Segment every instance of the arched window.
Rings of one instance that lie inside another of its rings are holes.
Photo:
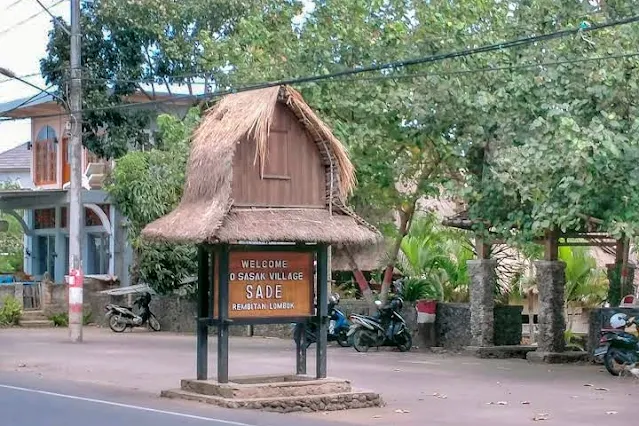
[[[57,180],[57,139],[55,131],[52,127],[47,125],[38,132],[35,144],[35,162],[34,166],[35,174],[35,183],[38,185],[51,184],[55,184]]]

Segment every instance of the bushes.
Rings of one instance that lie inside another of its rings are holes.
[[[3,301],[3,305],[0,309],[0,325],[18,325],[22,314],[22,308],[20,304],[16,298],[12,296],[7,296]]]
[[[404,281],[401,287],[400,293],[405,302],[412,303],[422,299],[435,300],[441,301],[443,297],[443,292],[441,286],[434,282],[425,278],[417,277],[412,277],[404,280]]]
[[[68,316],[68,312],[63,312],[61,313],[57,313],[50,316],[49,320],[53,322],[54,327],[67,327],[69,323]],[[85,312],[83,315],[83,325],[89,325],[92,321],[92,312]]]

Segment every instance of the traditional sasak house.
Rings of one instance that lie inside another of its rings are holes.
[[[318,243],[359,247],[377,243],[381,238],[380,233],[346,206],[345,199],[356,183],[354,168],[344,147],[305,102],[300,94],[291,87],[281,86],[227,95],[207,112],[193,137],[184,191],[180,204],[174,211],[150,224],[143,230],[143,236],[149,240],[189,243]]]

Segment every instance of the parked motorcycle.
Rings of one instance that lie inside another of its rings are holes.
[[[118,333],[125,331],[127,327],[132,328],[147,325],[154,331],[160,331],[160,323],[150,309],[151,293],[145,292],[134,301],[134,307],[139,307],[139,314],[136,314],[133,307],[124,306],[113,304],[109,304],[105,306],[106,316],[111,330]]]
[[[639,321],[635,318],[629,318],[625,313],[617,313],[611,317],[610,324],[612,328],[607,330],[602,330],[599,345],[594,352],[595,358],[602,357],[607,371],[614,376],[619,376],[622,372],[627,371],[631,372],[634,376],[639,376],[639,370],[636,366],[639,361],[639,338],[635,335],[627,332],[625,328],[634,325],[639,326]]]
[[[371,347],[390,346],[395,346],[402,352],[409,351],[412,347],[412,337],[404,319],[399,313],[403,306],[403,300],[399,297],[393,297],[386,306],[381,306],[381,301],[376,301],[379,310],[377,314],[373,316],[369,316],[354,314],[350,318],[353,323],[348,331],[347,336],[352,338],[353,346],[357,352],[367,352]]]
[[[328,311],[330,320],[328,328],[327,341],[336,341],[341,347],[348,347],[350,344],[347,334],[350,326],[348,319],[342,311],[336,308],[340,300],[339,294],[332,294],[328,303]],[[295,324],[293,336],[296,343],[301,340],[302,329],[305,329],[305,347],[307,348],[312,344],[317,342],[318,326],[316,319],[312,318],[306,324]]]

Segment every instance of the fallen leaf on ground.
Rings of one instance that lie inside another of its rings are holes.
[[[549,414],[545,413],[538,413],[540,414],[536,414],[533,418],[533,421],[541,421],[548,420],[549,418]]]
[[[408,410],[397,409],[396,411],[395,409],[395,413],[406,414],[406,413],[410,413],[410,411]]]
[[[447,399],[447,395],[443,394],[440,394],[436,392],[437,393],[433,393],[433,396],[441,399]]]
[[[371,418],[378,419],[382,418],[382,416],[380,415],[375,415]]]
[[[504,401],[499,401],[498,400],[497,405],[503,405],[501,406],[508,405],[508,402]]]
[[[601,387],[599,387],[594,390],[601,391],[609,391],[609,389]]]
[[[524,405],[530,405],[530,401],[522,401],[521,404]]]
[[[400,369],[395,369],[392,371],[399,372],[402,370]]]
[[[607,411],[606,413],[607,415],[611,415],[618,414],[618,412],[616,411]]]
[[[19,369],[20,368],[23,368],[27,366],[25,365],[27,364],[22,363],[18,364]]]
[[[593,387],[593,385],[591,384],[587,384],[589,383],[583,385],[586,387]]]

